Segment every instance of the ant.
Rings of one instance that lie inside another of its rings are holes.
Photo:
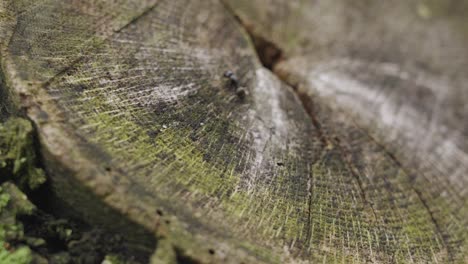
[[[224,74],[224,77],[228,78],[232,87],[236,89],[236,93],[237,95],[240,99],[244,99],[247,93],[244,87],[239,87],[239,81],[235,73],[234,74],[231,70],[227,70]]]
[[[230,70],[228,70],[224,73],[224,77],[228,78],[230,80],[232,87],[233,85],[236,89],[238,87],[239,83],[237,76]]]

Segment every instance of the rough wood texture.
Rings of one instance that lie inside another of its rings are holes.
[[[468,1],[277,1],[273,0],[239,1],[227,1],[241,21],[254,34],[276,45],[276,49],[282,52],[278,62],[274,66],[274,71],[297,90],[310,114],[314,117],[316,126],[322,128],[324,137],[347,153],[363,195],[376,216],[372,220],[389,240],[369,237],[368,245],[388,257],[387,261],[393,261],[400,252],[406,261],[467,262],[466,242],[468,218],[467,202],[468,148],[466,139],[468,135],[468,94],[466,69],[468,65]],[[417,228],[406,228],[413,222]],[[350,241],[346,236],[337,240]]]
[[[201,262],[266,263],[304,262],[379,263],[467,262],[467,139],[466,78],[464,71],[468,63],[466,4],[462,1],[446,1],[435,9],[432,2],[394,1],[388,3],[368,1],[216,1],[163,0],[141,1],[8,0],[0,2],[0,37],[2,92],[9,102],[2,112],[23,112],[34,121],[40,137],[42,154],[58,201],[57,207],[88,221],[126,234],[140,249],[156,246],[154,261],[173,261],[190,258]],[[262,57],[289,86],[263,67],[248,36],[234,14],[251,33]],[[243,99],[223,73],[232,70],[247,93]]]

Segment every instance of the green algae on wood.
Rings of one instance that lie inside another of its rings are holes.
[[[451,261],[450,257],[459,259],[460,253],[443,243],[448,233],[441,232],[436,216],[430,208],[439,199],[429,199],[414,188],[413,173],[397,162],[391,154],[358,126],[334,109],[329,101],[314,98],[312,105],[304,99],[314,97],[299,90],[306,110],[290,88],[261,66],[246,33],[225,6],[218,1],[148,1],[134,10],[137,1],[108,1],[86,1],[82,2],[43,0],[29,6],[27,1],[16,2],[8,10],[9,17],[18,20],[17,29],[4,22],[0,34],[11,37],[10,43],[2,42],[1,58],[5,89],[13,95],[12,99],[33,121],[38,130],[45,167],[50,172],[54,195],[84,220],[126,234],[138,246],[156,244],[155,261],[187,260],[204,262],[265,262],[269,263],[300,262],[396,262]],[[304,3],[284,1],[283,6],[293,5],[294,12],[281,14],[278,19],[271,15],[282,8],[272,5],[267,15],[253,16],[272,26],[272,32],[260,29],[255,20],[250,24],[285,52],[286,56],[308,56],[317,50],[354,46],[326,34],[310,39],[309,31],[275,31],[282,28],[303,29],[308,22],[289,15],[299,12],[334,10],[334,3],[322,1],[317,8]],[[226,70],[234,71],[247,92],[246,98],[239,98],[223,77]],[[361,14],[366,0],[338,9],[340,14]],[[298,86],[308,87],[294,64],[286,72],[297,74]],[[395,54],[382,52],[376,53],[390,59]],[[259,2],[236,1],[240,6]],[[252,6],[247,11],[256,13],[259,9]],[[67,13],[73,14],[70,19],[63,19]],[[239,12],[241,20],[249,16]],[[324,22],[334,30],[333,22]],[[46,36],[48,41],[37,42]]]
[[[268,255],[277,255],[283,246],[283,236],[291,243],[304,225],[295,228],[294,223],[302,220],[284,215],[284,210],[299,215],[307,214],[307,191],[298,188],[306,185],[308,178],[295,174],[288,178],[289,172],[278,164],[284,164],[302,173],[307,170],[308,158],[299,156],[305,149],[313,147],[305,139],[311,129],[306,116],[291,91],[281,88],[278,80],[261,69],[249,42],[233,18],[218,2],[198,3],[161,1],[156,8],[142,15],[128,27],[116,32],[92,51],[100,56],[84,53],[80,59],[42,87],[35,86],[35,76],[26,74],[14,76],[13,69],[24,72],[24,64],[8,58],[17,54],[6,53],[4,60],[9,75],[7,89],[17,89],[23,77],[30,85],[27,100],[41,101],[41,105],[26,106],[29,116],[36,121],[46,166],[51,173],[51,183],[64,200],[80,201],[86,191],[92,190],[100,198],[129,218],[145,226],[149,232],[155,229],[158,237],[163,236],[163,229],[175,247],[197,259],[224,259],[235,262],[234,256],[245,255],[245,259],[252,259],[255,255],[239,245],[240,235],[245,236],[247,230],[267,247]],[[64,181],[63,170],[58,176],[52,158],[64,167],[64,160],[72,156],[89,158],[89,163],[81,163],[74,159],[65,166],[81,166],[70,186],[84,184],[83,193],[71,195],[58,186]],[[222,74],[228,69],[236,71],[251,94],[241,101],[225,83]],[[89,221],[93,221],[87,202],[73,204]],[[267,235],[255,234],[257,223],[248,217],[255,212],[260,213],[259,222]],[[68,144],[54,144],[55,148],[49,143],[67,139],[77,143],[71,151],[60,150]],[[174,235],[176,223],[190,231],[192,238]],[[268,222],[268,211],[261,208],[264,202],[275,212],[273,229]],[[197,241],[209,241],[201,253],[194,250]],[[183,23],[179,31],[174,31],[169,23],[160,22],[169,19],[177,24]],[[295,194],[282,191],[281,185],[294,184]],[[279,187],[271,192],[261,182],[274,184]],[[235,224],[242,225],[247,229],[228,229]],[[64,134],[51,136],[52,127]],[[47,118],[36,115],[42,111],[49,114]],[[138,206],[142,207],[143,215],[133,209]],[[267,236],[277,237],[276,241],[268,242]],[[159,220],[158,209],[167,221]],[[101,183],[107,178],[111,184],[105,186]],[[281,120],[271,113],[282,114]],[[215,32],[224,32],[224,39]],[[288,121],[287,116],[298,118]],[[270,88],[276,91],[272,94],[268,93]],[[187,20],[198,22],[185,24]],[[133,194],[136,202],[130,202]],[[287,236],[281,235],[286,228]],[[180,36],[185,41],[176,41]]]

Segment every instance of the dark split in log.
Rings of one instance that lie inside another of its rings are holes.
[[[118,1],[9,0],[0,2],[1,116],[20,115],[31,119],[38,133],[43,164],[50,178],[52,206],[56,212],[124,235],[128,243],[147,252],[155,247],[152,262],[225,263],[278,263],[325,262],[354,263],[462,263],[467,261],[467,200],[468,146],[467,107],[468,21],[466,1],[394,1],[387,3],[362,0],[352,1],[209,0],[205,1],[173,0]]]

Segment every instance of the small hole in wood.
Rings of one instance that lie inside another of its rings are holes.
[[[215,253],[215,250],[213,249],[209,249],[209,253],[212,255],[216,254]]]

